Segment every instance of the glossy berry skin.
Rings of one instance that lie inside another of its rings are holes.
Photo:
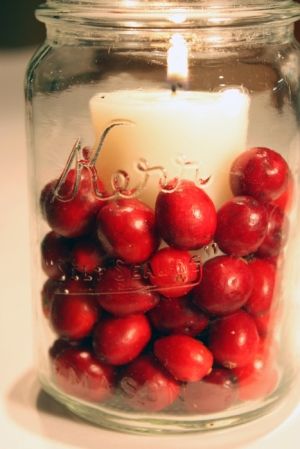
[[[71,241],[61,236],[54,232],[49,232],[43,239],[41,245],[41,250],[42,268],[47,276],[53,279],[60,279],[64,274],[67,270],[70,256]]]
[[[274,319],[274,318],[273,314],[271,310],[268,310],[266,313],[258,315],[254,315],[253,317],[259,334],[261,338],[261,339],[265,339],[273,329]]]
[[[161,237],[171,246],[179,249],[188,250],[198,249],[206,245],[212,241],[216,226],[216,213],[214,205],[212,201],[206,193],[195,185],[192,181],[182,180],[173,192],[174,182],[170,183],[165,190],[160,192],[157,197],[155,209],[156,220]],[[170,191],[167,191],[168,187]]]
[[[286,242],[287,232],[287,219],[285,215],[281,209],[270,202],[267,206],[268,218],[268,222],[266,234],[264,239],[256,252],[256,256],[265,258],[270,257],[277,257]]]
[[[244,366],[250,363],[254,360],[259,344],[259,335],[254,320],[250,315],[243,311],[238,311],[230,315],[220,318],[213,322],[210,332],[210,339],[209,348],[213,355],[216,362],[228,368],[232,368]]]
[[[210,351],[199,341],[191,337],[184,335],[172,335],[158,339],[154,344],[154,354],[166,369],[176,380],[192,382],[198,381],[211,372],[213,361],[213,357]]]
[[[208,325],[208,318],[199,310],[193,305],[190,298],[184,297],[183,298],[179,298],[175,301],[171,299],[162,299],[157,306],[148,313],[148,316],[153,327],[161,333],[170,334],[184,334],[192,337],[201,333]]]
[[[280,154],[270,149],[262,147],[256,147],[242,153],[234,162],[231,168],[230,175],[230,182],[232,191],[234,195],[249,195],[254,197],[259,200],[266,201],[270,201],[279,197],[286,189],[289,177],[289,169],[287,163]]]
[[[260,345],[253,361],[249,364],[245,366],[233,369],[232,373],[236,380],[239,399],[242,401],[255,400],[265,397],[275,389],[278,382],[278,372],[273,354],[266,350],[264,346]]]
[[[73,340],[75,341],[70,340],[66,340],[61,338],[57,338],[53,343],[48,352],[50,359],[54,359],[64,351],[71,348],[76,348],[87,349],[87,345],[83,345],[85,344],[81,341],[79,340]]]
[[[133,409],[154,412],[160,411],[169,406],[175,401],[178,396],[180,389],[178,382],[168,373],[167,373],[153,357],[145,355],[139,357],[126,367],[119,384],[124,401]]]
[[[106,269],[106,270],[95,287],[98,301],[102,308],[116,316],[123,316],[138,313],[144,313],[156,306],[159,300],[158,295],[154,292],[150,290],[150,286],[143,281],[140,275],[138,277],[129,267],[123,266],[117,266]]]
[[[96,326],[93,338],[94,349],[98,357],[105,362],[112,365],[121,365],[129,363],[139,355],[151,338],[151,329],[147,318],[143,315],[136,314],[124,317],[112,318],[107,319]]]
[[[150,268],[150,281],[164,297],[175,298],[186,295],[193,287],[195,283],[200,282],[202,273],[202,266],[194,261],[191,255],[186,251],[173,248],[163,248],[154,254],[149,262]]]
[[[96,196],[94,189],[91,170],[87,167],[83,167],[80,173],[80,179],[77,193],[72,199],[72,194],[76,180],[76,169],[71,169],[68,174],[65,181],[60,190],[59,194],[65,198],[69,198],[69,201],[63,201],[55,196],[55,190],[59,180],[55,180],[47,184],[42,191],[40,201],[42,213],[52,230],[61,235],[67,237],[76,237],[88,233],[91,229],[95,221],[98,210],[104,205],[104,201]],[[98,190],[103,193],[104,187],[100,180],[98,180]]]
[[[97,268],[101,268],[104,263],[105,255],[103,250],[99,244],[99,242],[89,237],[85,237],[75,242],[72,250],[71,257],[72,263],[75,268],[79,271],[83,273],[90,273],[94,272]]]
[[[59,289],[60,285],[61,284],[57,281],[53,279],[48,279],[44,284],[41,292],[42,308],[45,317],[49,319],[53,301],[55,296],[55,292]]]
[[[186,410],[192,413],[216,413],[227,409],[236,402],[237,396],[237,392],[232,379],[233,379],[232,373],[228,370],[223,368],[215,368],[199,382],[189,383],[184,386],[182,396]]]
[[[252,292],[245,306],[245,308],[250,314],[254,315],[258,315],[263,314],[269,310],[271,306],[273,297],[275,284],[276,274],[276,269],[274,265],[270,262],[266,260],[262,259],[253,259],[249,264],[249,268],[252,273],[254,282]]]
[[[251,293],[253,286],[253,278],[247,262],[242,259],[229,256],[219,256],[209,260],[204,264],[203,271],[203,277],[202,281],[193,291],[193,296],[195,304],[206,311],[212,314],[219,315],[231,313],[242,307],[247,301]]]
[[[108,399],[112,393],[115,380],[115,373],[112,367],[99,361],[90,350],[79,347],[73,347],[63,350],[55,357],[51,359],[52,373],[55,383],[66,393],[85,400],[95,402],[102,402]]]
[[[284,191],[278,198],[272,201],[272,203],[279,207],[283,212],[287,212],[290,210],[293,200],[294,192],[295,188],[293,178],[291,173],[290,172],[289,177],[289,178],[286,189]]]
[[[253,198],[248,196],[235,197],[224,204],[218,212],[217,217],[218,222],[215,236],[215,240],[219,247],[224,253],[238,257],[244,256],[254,252],[258,249],[266,236],[268,220],[268,215],[266,209],[263,205]]]
[[[82,291],[86,288],[81,289],[81,283],[77,282],[70,282],[65,285],[70,287],[65,289],[65,293],[62,289],[60,293],[56,293],[52,304],[51,310],[50,321],[55,332],[61,337],[74,340],[81,339],[89,335],[91,332],[100,315],[100,312],[95,297],[87,294],[87,291]]]
[[[116,201],[112,201],[105,205],[100,211],[97,217],[97,230],[99,239],[106,250],[128,263],[140,263],[146,261],[156,250],[159,244],[159,239],[156,232],[154,214],[153,210],[145,204],[136,199],[121,199]]]

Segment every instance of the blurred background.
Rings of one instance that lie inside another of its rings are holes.
[[[45,35],[44,26],[35,19],[34,14],[34,10],[38,4],[42,3],[42,0],[0,0],[0,48],[14,48],[39,45],[38,44],[43,41]],[[298,40],[300,41],[300,22],[297,23],[296,30],[296,35]]]
[[[10,49],[14,48],[38,45],[39,43],[43,41],[45,35],[44,26],[35,19],[34,11],[38,4],[42,3],[42,0],[0,0],[0,48],[5,48]]]

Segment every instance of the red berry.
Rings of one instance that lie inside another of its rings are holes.
[[[210,342],[209,347],[213,354],[215,361],[228,368],[233,368],[247,365],[254,360],[258,348],[259,340],[259,335],[253,318],[244,311],[238,311],[230,315],[220,318],[213,322],[210,333]]]
[[[216,227],[216,213],[214,205],[212,201],[206,193],[195,185],[192,181],[182,180],[174,191],[173,188],[174,182],[171,182],[168,187],[171,191],[162,191],[158,194],[155,208],[156,220],[161,237],[171,246],[181,249],[187,250],[198,249],[210,243],[213,237]]]
[[[79,240],[74,244],[71,257],[74,267],[79,271],[83,273],[91,273],[99,267],[103,267],[104,253],[98,242],[88,237]]]
[[[270,309],[272,302],[274,290],[276,273],[276,269],[273,264],[266,260],[260,259],[254,259],[249,264],[249,268],[252,273],[254,282],[253,283],[253,289],[251,294],[244,308],[250,313],[254,315],[262,314],[266,312]]]
[[[49,232],[44,238],[41,244],[42,268],[48,277],[55,279],[60,279],[66,271],[66,270],[70,255],[70,246],[71,244],[69,240],[59,235],[54,232]]]
[[[256,252],[256,255],[260,257],[277,257],[286,242],[287,232],[287,219],[281,209],[270,202],[267,206],[268,216],[268,222],[267,229],[265,237],[263,241]]]
[[[76,340],[88,336],[91,332],[99,316],[99,312],[95,296],[89,295],[84,283],[76,281],[72,281],[65,284],[65,292],[62,288],[59,293],[56,293],[52,304],[50,320],[53,328],[58,335],[65,338]]]
[[[282,211],[289,211],[291,207],[293,199],[295,186],[294,188],[294,182],[291,173],[289,173],[289,178],[286,189],[285,190],[277,199],[273,200],[273,204],[274,204],[279,207]]]
[[[64,350],[72,348],[79,348],[83,349],[85,347],[84,346],[83,342],[78,340],[72,341],[59,338],[59,339],[55,340],[51,347],[49,349],[49,357],[53,359],[54,359],[64,351]]]
[[[232,199],[224,204],[218,212],[217,217],[218,222],[215,236],[215,240],[221,250],[225,253],[239,257],[255,252],[264,240],[267,230],[268,217],[267,212],[265,207],[252,197],[240,196]]]
[[[231,168],[230,177],[231,188],[234,195],[249,195],[254,197],[259,200],[268,201],[278,198],[286,189],[289,177],[289,169],[287,163],[279,153],[267,148],[257,147],[244,152],[235,160]]]
[[[202,313],[194,307],[189,298],[179,298],[175,301],[171,299],[162,299],[157,306],[149,312],[148,316],[149,316],[151,323],[158,331],[169,334],[183,334],[194,337],[203,331],[208,326],[208,318]]]
[[[172,335],[158,339],[154,344],[154,353],[155,355],[166,369],[179,381],[187,381],[192,382],[200,380],[210,372],[212,367],[213,359],[211,352],[199,341],[191,337],[184,335]]]
[[[104,201],[96,196],[93,184],[93,176],[91,170],[87,167],[83,167],[80,173],[80,177],[78,190],[72,199],[72,195],[76,181],[76,175],[77,173],[75,169],[70,170],[58,194],[69,200],[62,200],[55,195],[55,190],[59,180],[54,180],[45,186],[41,194],[41,198],[40,202],[43,215],[52,229],[59,234],[66,237],[76,237],[89,232],[95,220],[96,215],[99,209],[104,205]],[[103,192],[104,188],[100,180],[97,180],[99,192]]]
[[[253,284],[252,274],[247,263],[242,259],[235,258],[230,256],[219,256],[209,260],[204,264],[203,271],[203,277],[202,281],[194,290],[194,301],[196,305],[212,314],[225,314],[233,312],[242,307],[247,301],[252,290]]]
[[[253,316],[257,329],[259,334],[262,339],[266,338],[272,329],[273,325],[273,315],[269,309],[266,313],[258,315]]]
[[[55,296],[55,292],[59,289],[60,284],[57,280],[49,279],[44,283],[41,294],[42,304],[42,308],[45,318],[49,318],[53,301]]]
[[[100,211],[97,218],[98,228],[98,236],[103,245],[107,250],[128,263],[140,263],[146,261],[155,251],[159,244],[159,240],[157,236],[154,221],[154,213],[152,209],[137,199],[122,199],[110,202],[103,207]]]
[[[125,266],[117,266],[112,268],[108,268],[100,279],[96,287],[98,301],[102,308],[111,313],[118,316],[123,316],[135,313],[144,313],[156,306],[158,302],[158,297],[141,278],[141,276],[133,273],[131,269]]]
[[[135,409],[152,412],[159,411],[167,407],[173,403],[179,394],[179,385],[158,363],[155,359],[150,356],[141,356],[135,360],[125,369],[120,382],[120,387],[124,399],[129,406]]]
[[[77,347],[70,348],[63,350],[55,357],[51,360],[53,377],[56,384],[66,393],[88,401],[101,402],[109,398],[112,392],[115,376],[113,368],[97,360],[90,350]]]
[[[232,373],[235,377],[237,381],[239,399],[242,401],[255,400],[265,397],[275,389],[278,381],[278,374],[274,358],[261,344],[253,361],[249,364],[245,366],[233,369]]]
[[[139,355],[151,338],[151,331],[149,323],[145,316],[136,314],[120,318],[109,318],[97,325],[95,329],[93,341],[95,352],[100,359],[112,365],[121,365],[129,363]]]
[[[150,271],[151,269],[150,279],[151,283],[155,286],[160,293],[166,297],[176,298],[187,294],[193,287],[196,282],[201,282],[202,266],[199,264],[197,265],[190,254],[186,251],[172,248],[163,248],[154,254],[150,261]]]
[[[232,375],[230,371],[223,368],[214,368],[210,374],[203,378],[200,382],[190,383],[186,384],[183,388],[183,393],[182,398],[185,404],[186,409],[190,412],[197,413],[215,413],[227,409],[236,402],[237,396],[236,389],[232,380]]]

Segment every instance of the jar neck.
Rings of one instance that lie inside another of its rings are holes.
[[[172,37],[179,30],[175,29],[165,31],[159,30],[138,30],[134,29],[130,30],[114,29],[96,29],[85,26],[75,28],[67,25],[62,27],[57,24],[47,24],[47,40],[50,45],[71,45],[94,46],[102,48],[108,48],[134,50],[139,47],[148,50],[166,50]],[[203,52],[212,49],[216,52],[225,48],[244,47],[251,48],[266,45],[276,44],[285,45],[294,41],[294,25],[292,24],[281,26],[277,25],[263,27],[251,26],[240,29],[223,29],[219,28],[203,29],[188,31],[180,30],[180,33],[188,44],[190,43],[193,47],[197,46],[199,50]]]
[[[150,33],[155,40],[165,39],[177,32],[194,36],[198,35],[206,45],[220,46],[247,43],[256,44],[262,41],[284,43],[292,39],[293,33],[293,24],[300,16],[300,6],[289,0],[249,0],[245,6],[245,0],[180,0],[176,2],[172,0],[161,1],[157,0],[117,0],[110,2],[106,0],[49,0],[37,10],[37,18],[47,24],[48,38],[52,43],[66,43],[79,42],[83,44],[104,43],[104,45],[117,39],[125,40],[126,35],[129,41],[145,39]]]

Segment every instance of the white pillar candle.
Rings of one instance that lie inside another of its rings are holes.
[[[147,160],[149,166],[163,166],[170,180],[179,175],[180,169],[175,161],[180,157],[199,166],[199,175],[203,178],[211,177],[210,181],[203,187],[218,207],[231,196],[229,185],[229,172],[231,164],[237,155],[245,150],[248,122],[249,97],[238,89],[233,88],[218,92],[178,91],[174,93],[167,91],[126,90],[95,94],[90,101],[90,112],[97,142],[106,127],[115,120],[131,120],[135,126],[119,126],[111,130],[98,157],[97,166],[99,176],[108,187],[112,174],[120,169],[126,171],[130,178],[130,186],[133,187],[143,179],[143,175],[136,168],[138,160],[142,158]],[[154,171],[139,197],[153,207],[159,190],[159,172]],[[196,171],[195,166],[186,169],[182,177],[194,180]]]

